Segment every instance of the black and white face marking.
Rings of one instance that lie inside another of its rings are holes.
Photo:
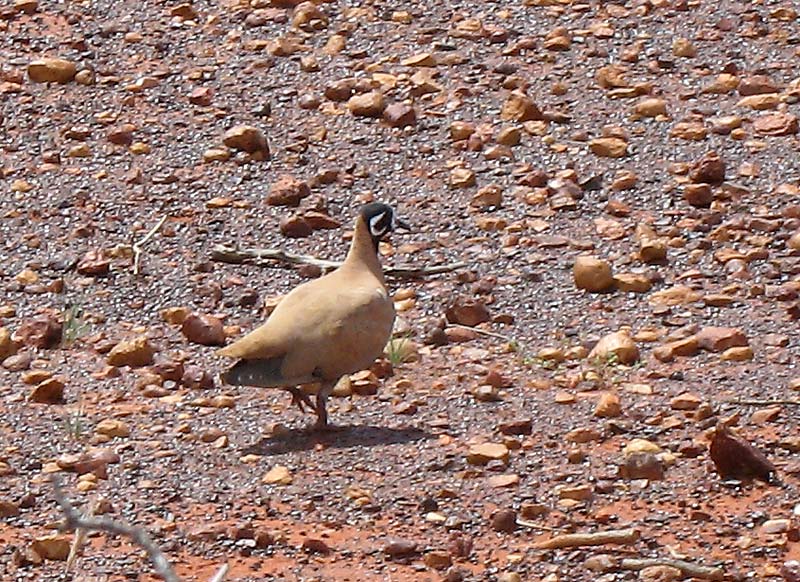
[[[371,236],[376,243],[394,229],[395,223],[394,211],[389,205],[377,202],[366,204],[361,210],[361,214],[369,229]]]
[[[369,226],[371,235],[375,238],[380,238],[391,232],[394,228],[394,215],[393,210],[389,209],[374,216],[369,219]]]

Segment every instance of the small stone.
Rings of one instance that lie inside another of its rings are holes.
[[[679,395],[671,399],[670,406],[673,410],[694,410],[698,408],[702,402],[702,399],[696,394],[687,392]]]
[[[213,90],[209,87],[196,87],[191,92],[188,97],[189,102],[194,105],[206,107],[212,105],[213,95]]]
[[[639,360],[639,350],[627,329],[624,329],[607,335],[600,339],[588,356],[590,360],[600,360],[604,362],[614,361],[619,364],[630,365]]]
[[[391,539],[383,546],[383,552],[392,559],[404,558],[414,555],[418,553],[418,544],[412,540],[402,539]]]
[[[470,206],[477,208],[484,209],[501,206],[502,202],[502,197],[503,191],[501,186],[494,184],[492,184],[479,189],[477,193],[473,197],[470,202]]]
[[[714,327],[704,327],[696,334],[699,347],[702,349],[713,352],[723,352],[733,347],[748,347],[748,342],[747,337],[741,329],[736,328]]]
[[[281,220],[279,227],[281,234],[290,238],[302,238],[310,236],[314,229],[304,217],[297,215],[291,215]]]
[[[133,143],[133,133],[136,129],[135,125],[128,123],[126,123],[109,129],[106,135],[107,140],[115,145],[128,146]]]
[[[505,444],[498,443],[485,443],[471,446],[466,456],[467,463],[474,465],[485,465],[491,461],[495,460],[507,463],[509,456],[509,451]]]
[[[660,480],[664,478],[665,471],[664,464],[658,455],[651,452],[638,452],[627,454],[623,463],[619,470],[621,478],[629,480],[643,479],[654,480]]]
[[[486,481],[488,485],[493,488],[502,488],[515,486],[519,484],[520,480],[519,475],[515,474],[504,474],[500,475],[496,475],[491,477]]]
[[[793,233],[791,237],[787,241],[787,248],[794,250],[800,250],[800,229]]]
[[[195,390],[199,390],[214,389],[214,378],[209,372],[198,366],[185,366],[180,382],[187,388]],[[210,401],[208,404],[211,405]]]
[[[65,561],[69,555],[71,544],[71,539],[69,535],[59,534],[55,534],[37,538],[31,543],[30,548],[35,554],[46,560],[61,561]]]
[[[49,315],[40,315],[24,322],[17,330],[13,337],[14,341],[28,346],[45,349],[53,347],[61,341],[63,327],[61,322]]]
[[[603,573],[617,570],[619,567],[619,558],[608,554],[601,554],[590,556],[583,562],[584,567],[593,572]]]
[[[193,313],[186,316],[182,324],[181,331],[188,341],[202,345],[209,346],[222,346],[225,342],[225,333],[222,321],[215,317],[210,315]]]
[[[13,502],[6,499],[0,499],[0,518],[14,517],[20,514],[20,510],[19,505]]]
[[[501,422],[497,428],[500,433],[506,435],[528,435],[532,433],[533,420],[530,418]]]
[[[232,156],[231,151],[226,148],[218,147],[213,147],[208,149],[203,152],[203,161],[207,163],[214,162],[223,162],[229,160]]]
[[[310,187],[307,182],[288,174],[283,174],[271,185],[266,201],[267,205],[282,206],[291,206],[295,207],[299,205],[302,199],[308,197],[311,193]]]
[[[797,117],[791,114],[775,113],[777,114],[769,114],[761,116],[755,119],[753,123],[753,127],[757,134],[767,136],[781,136],[797,134],[799,126]]]
[[[691,141],[702,141],[708,136],[708,130],[702,122],[696,121],[692,121],[690,122],[677,122],[672,128],[670,132],[670,136]]]
[[[765,534],[772,535],[782,534],[788,532],[792,527],[792,519],[770,519],[761,524],[760,531]]]
[[[578,444],[584,444],[590,442],[602,440],[602,435],[599,430],[592,428],[577,428],[568,432],[565,436],[565,441]]]
[[[693,164],[688,176],[694,183],[720,184],[725,181],[726,165],[716,152],[708,152],[699,160]]]
[[[493,530],[504,533],[509,533],[515,531],[517,527],[516,518],[517,520],[517,512],[511,509],[502,509],[497,511],[491,516],[490,523]]]
[[[649,440],[640,438],[634,438],[623,448],[623,454],[628,455],[645,452],[657,454],[662,452],[661,447]]]
[[[426,566],[438,570],[442,570],[451,566],[452,564],[452,559],[450,555],[447,551],[433,550],[426,553],[423,557],[423,561]]]
[[[58,376],[54,376],[41,382],[34,388],[28,399],[33,402],[49,404],[59,404],[64,402],[64,393],[65,383],[64,379]]]
[[[655,98],[649,98],[641,101],[635,105],[634,110],[635,113],[643,117],[654,117],[667,114],[667,107],[665,99]]]
[[[383,119],[389,126],[397,128],[412,127],[416,125],[417,121],[417,116],[416,111],[413,106],[402,103],[392,103],[385,108],[383,112]]]
[[[130,436],[130,429],[128,425],[121,420],[108,418],[100,421],[95,427],[95,433],[113,438],[125,438]]]
[[[634,273],[620,273],[615,275],[614,276],[614,284],[619,291],[635,293],[645,293],[651,290],[653,284],[651,280],[647,275]]]
[[[682,285],[675,286],[652,293],[649,298],[649,304],[656,306],[675,306],[688,304],[700,300],[702,296],[699,292],[695,291],[690,287]]]
[[[250,153],[260,152],[268,157],[270,152],[266,138],[260,129],[252,126],[244,125],[239,125],[228,130],[223,137],[223,141],[224,145],[230,148]]]
[[[455,189],[467,188],[475,185],[476,181],[476,177],[475,172],[468,168],[457,167],[451,170],[449,178],[449,187]]]
[[[77,72],[76,64],[66,59],[54,58],[43,58],[31,62],[27,68],[28,76],[32,82],[41,83],[47,83],[54,82],[64,84],[73,80]]]
[[[748,346],[742,346],[740,347],[732,347],[727,349],[721,354],[720,359],[724,361],[748,361],[753,359],[754,353],[752,349]]]
[[[274,485],[287,485],[291,483],[293,479],[292,475],[288,467],[280,465],[276,465],[265,474],[262,478],[262,483]]]
[[[140,336],[129,340],[124,340],[115,345],[107,355],[107,363],[112,366],[120,367],[124,366],[137,367],[147,366],[152,364],[155,351],[145,336]]]
[[[316,538],[307,537],[303,539],[301,547],[304,552],[311,554],[328,554],[332,552],[331,547],[323,540]]]
[[[352,96],[347,103],[347,108],[354,116],[380,118],[386,107],[385,99],[382,93],[378,91],[371,91],[369,92]]]
[[[111,262],[102,249],[93,249],[86,252],[82,258],[78,262],[76,269],[79,274],[94,276],[102,276],[109,273]]]
[[[491,317],[488,309],[484,303],[479,299],[471,298],[456,297],[446,311],[447,320],[452,323],[473,327],[481,323],[489,321]]]
[[[697,53],[696,49],[688,39],[684,38],[678,38],[673,41],[672,49],[673,55],[685,58],[691,58],[695,57]]]
[[[612,272],[610,263],[596,257],[583,255],[577,257],[573,266],[573,276],[576,287],[591,292],[603,292],[611,290],[614,286],[614,278]]]
[[[611,392],[607,392],[602,394],[594,411],[594,416],[605,418],[612,418],[620,416],[622,412],[619,396],[616,394]]]
[[[462,121],[453,121],[450,126],[450,136],[453,141],[459,141],[468,139],[475,131],[475,125],[471,123]]]
[[[515,90],[510,93],[502,108],[500,116],[502,120],[521,122],[539,120],[543,119],[542,112],[531,98],[521,91]]]
[[[6,327],[0,327],[0,362],[8,357],[14,355],[17,351],[17,343],[12,340],[11,332]]]
[[[685,578],[684,573],[679,569],[675,567],[667,565],[654,565],[641,569],[638,577],[641,582],[672,582],[677,580],[681,580]]]
[[[186,20],[196,20],[199,15],[195,8],[189,3],[184,3],[176,5],[170,8],[170,16],[180,18]]]
[[[708,208],[714,200],[714,192],[708,184],[686,184],[683,188],[683,199],[696,208]]]
[[[593,139],[589,143],[589,148],[591,152],[600,157],[619,158],[626,156],[628,152],[628,143],[623,139],[616,137],[602,137]]]

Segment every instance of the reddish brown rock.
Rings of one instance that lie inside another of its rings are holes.
[[[107,361],[108,365],[119,367],[123,366],[138,367],[146,366],[152,364],[155,351],[145,336],[140,336],[132,339],[121,341],[112,348],[108,354]]]
[[[541,111],[534,101],[522,91],[516,90],[510,93],[501,110],[501,119],[508,121],[516,121],[521,122],[535,120],[541,120],[543,117]]]
[[[348,100],[347,105],[348,110],[355,116],[366,117],[381,117],[386,107],[385,99],[382,93],[378,91],[371,91],[366,93],[355,95]]]
[[[111,262],[102,249],[91,249],[85,253],[78,263],[76,269],[78,273],[85,275],[96,276],[100,276],[108,274]]]
[[[722,183],[725,179],[726,167],[725,163],[716,152],[709,152],[693,164],[689,174],[690,179],[695,183],[716,184]]]
[[[391,127],[399,128],[415,126],[417,122],[417,116],[416,111],[413,106],[402,103],[392,103],[385,108],[383,112],[383,119]]]
[[[211,346],[219,346],[224,345],[225,339],[224,327],[220,319],[206,314],[192,313],[185,318],[182,324],[181,331],[188,341],[202,345]]]
[[[224,145],[230,148],[250,153],[260,152],[268,156],[270,151],[266,138],[260,129],[252,126],[244,125],[240,125],[232,128],[226,132],[223,138]]]
[[[303,238],[312,234],[313,230],[312,226],[304,217],[297,215],[291,215],[281,220],[279,227],[281,234],[290,238]]]
[[[740,346],[748,346],[748,341],[746,336],[743,331],[737,328],[713,327],[704,327],[697,334],[697,345],[702,349],[713,352],[722,352],[730,348]]]
[[[471,327],[490,320],[489,310],[483,302],[477,299],[469,298],[456,298],[451,305],[446,311],[446,317],[449,322]]]
[[[302,199],[308,197],[311,193],[310,187],[307,182],[288,174],[283,174],[271,185],[266,201],[267,205],[282,206],[291,206],[295,207],[299,205]]]
[[[28,346],[47,349],[55,346],[61,341],[62,335],[62,323],[50,315],[40,315],[24,322],[19,328],[14,335],[14,341]]]
[[[714,200],[714,196],[712,188],[709,184],[703,183],[698,184],[685,184],[683,192],[684,198],[687,203],[695,207],[702,208],[708,208]]]
[[[44,380],[37,385],[30,394],[29,399],[32,402],[48,404],[59,404],[64,402],[64,393],[65,383],[63,378],[56,376]]]
[[[777,113],[773,114],[764,115],[755,119],[753,126],[757,134],[767,136],[781,136],[792,135],[798,133],[798,121],[797,117],[791,114],[783,114]]]
[[[74,63],[65,59],[55,58],[43,58],[31,62],[28,66],[27,70],[30,80],[37,83],[67,83],[73,80],[77,72],[77,67]]]

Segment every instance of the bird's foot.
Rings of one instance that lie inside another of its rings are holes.
[[[292,401],[291,403],[296,405],[302,413],[306,413],[306,408],[312,411],[316,410],[316,406],[312,402],[308,394],[298,387],[295,387],[286,389],[292,394]]]

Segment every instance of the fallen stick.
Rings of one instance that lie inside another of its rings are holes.
[[[240,249],[222,245],[218,245],[211,249],[211,260],[233,264],[254,264],[258,266],[265,266],[270,264],[266,261],[275,261],[293,264],[303,264],[316,266],[322,269],[332,269],[340,266],[342,262],[322,259],[312,256],[292,253],[281,249],[263,248],[250,248]],[[463,262],[449,264],[430,267],[386,267],[384,271],[385,275],[397,278],[416,278],[444,273],[467,267],[467,263]]]
[[[54,496],[65,517],[65,529],[69,531],[97,531],[127,537],[145,551],[156,573],[166,582],[181,582],[167,558],[143,528],[129,525],[110,519],[102,517],[84,516],[74,507],[64,493],[59,480],[55,475],[51,475],[51,481],[54,491]],[[229,568],[225,563],[212,578],[210,582],[222,582]]]
[[[669,566],[680,570],[684,576],[694,578],[713,580],[723,580],[724,576],[724,572],[722,568],[718,567],[711,567],[699,565],[683,560],[664,558],[645,558],[641,559],[627,558],[623,558],[619,566],[625,570],[639,571],[652,566]]]
[[[639,530],[632,528],[618,530],[611,530],[588,533],[562,534],[536,544],[535,547],[539,549],[556,549],[609,544],[632,544],[639,540],[640,534]]]
[[[472,331],[478,334],[503,340],[509,343],[516,343],[516,340],[512,337],[476,327],[459,324],[448,324],[447,327],[454,328],[458,328]]]
[[[800,406],[800,400],[784,399],[786,400],[723,400],[725,404],[743,405],[750,406],[763,406],[786,405]]]
[[[165,214],[154,227],[141,239],[133,244],[132,246],[134,253],[133,274],[137,276],[140,272],[140,260],[144,245],[154,236],[163,225],[166,220],[169,217]]]
[[[78,556],[78,554],[84,543],[88,532],[83,528],[75,528],[75,534],[66,563],[66,570],[71,570]],[[94,500],[89,507],[86,517],[90,517],[94,515],[97,509],[97,500]]]

